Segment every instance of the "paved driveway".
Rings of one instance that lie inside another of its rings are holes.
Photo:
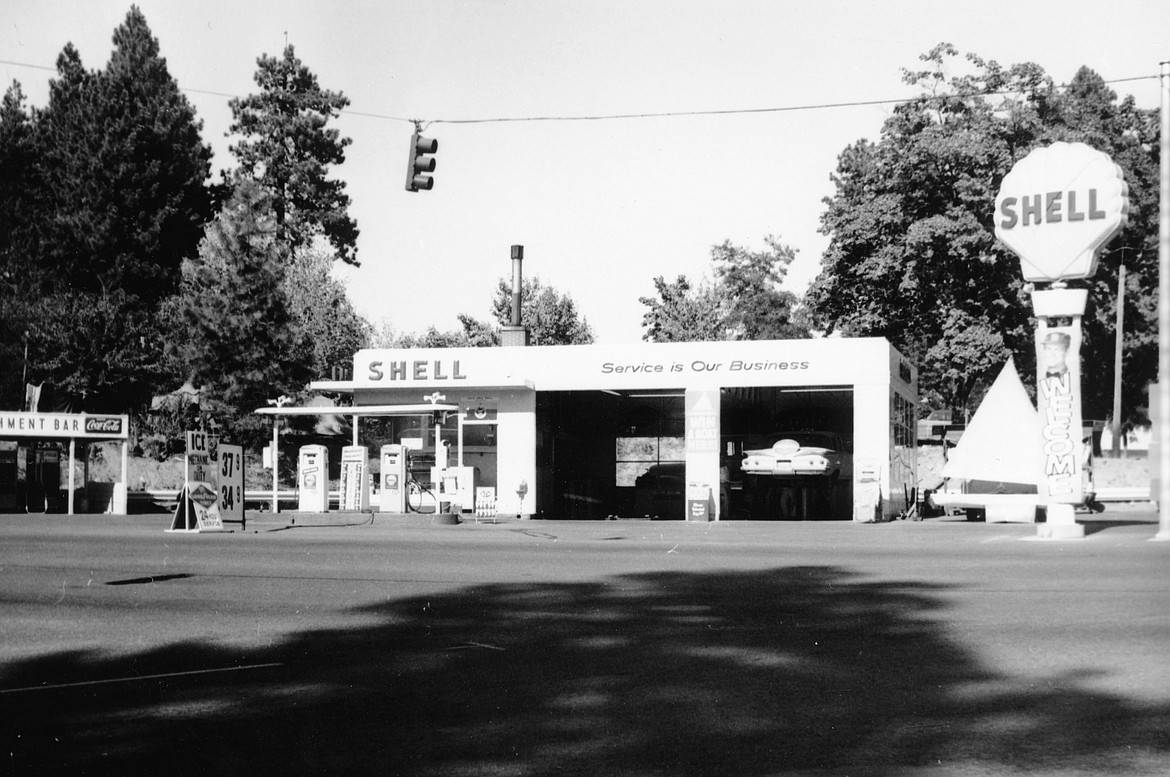
[[[168,516],[0,516],[0,742],[5,774],[192,774],[645,775],[1170,774],[1170,544],[1149,541],[1157,527],[1149,511],[1112,511],[1095,517],[1085,541],[1037,542],[1035,526],[937,519],[869,525],[835,523],[524,522],[396,525],[383,516],[251,516],[245,531],[216,535],[167,534]]]

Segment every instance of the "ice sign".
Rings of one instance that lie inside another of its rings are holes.
[[[1082,143],[1057,142],[1047,147],[1036,149],[1015,165],[1003,181],[996,200],[995,231],[997,238],[1020,258],[1023,277],[1028,281],[1049,281],[1090,277],[1095,273],[1099,252],[1125,225],[1129,211],[1128,190],[1121,170],[1109,156]]]

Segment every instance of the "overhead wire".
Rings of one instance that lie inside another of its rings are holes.
[[[909,103],[932,98],[921,96],[916,97],[880,99],[754,108],[700,110],[591,115],[475,118],[471,119],[432,119],[426,124],[462,124],[524,122],[590,121],[699,116],[739,115],[820,110]],[[937,95],[932,99],[961,98],[971,96],[991,96],[1012,94],[1012,91],[992,91],[969,95],[953,94]],[[1150,75],[1111,80],[1103,83],[1108,84],[1153,79],[1158,75]],[[1056,85],[1056,89],[1066,89],[1068,84]]]
[[[788,106],[652,112],[545,116],[491,117],[422,120],[372,112],[341,109],[338,114],[415,124],[419,128],[437,124],[460,125],[499,123],[611,121],[661,118],[742,115],[826,110],[912,103],[927,99],[962,98],[972,96],[1001,96],[1016,93],[1012,91],[994,91],[969,95],[947,94],[930,97],[926,96],[804,104]],[[1102,81],[1106,85],[1159,79],[1159,73]],[[221,92],[180,86],[180,91],[235,99],[240,96]],[[41,70],[56,71],[53,67],[0,59],[0,64]],[[1068,83],[1057,85],[1056,89],[1067,89]]]

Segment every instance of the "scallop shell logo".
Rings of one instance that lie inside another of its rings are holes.
[[[1129,209],[1128,190],[1122,171],[1108,156],[1083,143],[1058,142],[1033,151],[1015,165],[1003,181],[996,201],[995,230],[997,238],[1020,258],[1023,277],[1029,281],[1050,281],[1090,277],[1095,273],[1099,253],[1126,224]]]

